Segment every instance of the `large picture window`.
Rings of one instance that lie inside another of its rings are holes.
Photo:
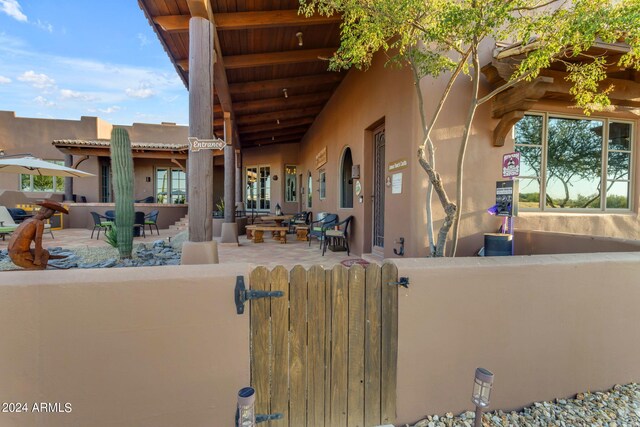
[[[558,116],[547,114],[528,114],[515,125],[515,150],[521,153],[520,208],[527,210],[556,210],[565,209],[591,211],[618,209],[631,210],[630,200],[632,165],[632,136],[633,128],[631,123],[603,118],[582,118]]]
[[[186,200],[186,173],[180,169],[170,168],[156,168],[155,173],[156,199],[157,203],[172,204],[184,204]]]
[[[270,201],[271,187],[270,166],[250,166],[246,168],[246,186],[245,201],[247,210],[253,210],[270,211]]]
[[[20,179],[20,187],[21,191],[32,192],[56,192],[60,193],[64,192],[64,177],[32,175],[21,174]],[[49,162],[58,165],[64,166],[64,161],[56,160],[46,160]]]

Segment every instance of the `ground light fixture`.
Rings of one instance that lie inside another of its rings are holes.
[[[255,410],[255,390],[251,387],[244,387],[238,392],[236,420],[236,427],[254,427],[256,423]]]
[[[490,402],[490,397],[494,378],[494,374],[487,369],[479,367],[475,372],[474,386],[471,400],[476,407],[474,427],[482,427],[482,419],[483,409],[489,406]]]

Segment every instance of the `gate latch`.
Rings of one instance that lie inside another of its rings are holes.
[[[396,282],[389,282],[388,285],[396,285],[404,287],[408,289],[409,285],[409,278],[407,277],[400,277],[398,281]]]
[[[234,297],[237,310],[237,314],[244,314],[244,303],[249,300],[263,298],[281,297],[285,295],[283,291],[269,291],[251,290],[247,290],[244,283],[244,276],[237,276],[235,289],[234,293]]]

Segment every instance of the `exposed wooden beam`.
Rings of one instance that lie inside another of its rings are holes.
[[[640,106],[640,83],[630,80],[611,78],[607,78],[600,83],[600,88],[604,89],[613,86],[613,90],[608,95],[613,104],[629,106]],[[567,74],[566,72],[551,70],[543,70],[539,75],[553,78],[553,85],[547,89],[547,92],[570,95],[570,90],[573,85],[571,82],[566,80]]]
[[[253,112],[279,110],[297,107],[305,107],[314,105],[323,104],[329,99],[333,92],[321,92],[312,94],[284,97],[283,95],[276,98],[270,98],[252,101],[239,102],[233,103],[234,111],[241,113]]]
[[[338,23],[342,20],[340,15],[334,15],[329,17],[320,15],[314,15],[310,17],[299,15],[297,9],[291,9],[287,10],[281,10],[250,12],[224,13],[214,14],[214,20],[218,31],[239,30],[295,26],[317,25]],[[165,32],[188,32],[190,15],[165,15],[153,17],[154,22],[160,26]]]
[[[505,114],[515,110],[528,110],[545,95],[550,86],[554,84],[554,79],[549,77],[539,76],[531,82],[524,82],[497,95],[493,100],[492,114],[494,118],[502,118]]]
[[[256,132],[260,132],[270,130],[277,130],[311,124],[316,120],[312,117],[303,117],[298,119],[286,120],[280,120],[279,123],[275,121],[254,125],[240,127],[241,135],[250,134]]]
[[[239,125],[248,124],[253,124],[271,122],[278,120],[290,119],[304,117],[314,117],[322,111],[322,107],[312,107],[308,108],[300,109],[277,111],[269,113],[239,116],[237,120]]]
[[[259,146],[272,145],[284,143],[298,143],[302,140],[302,136],[296,136],[294,137],[290,137],[276,138],[275,140],[269,139],[253,141],[250,146]]]
[[[210,0],[187,0],[187,2],[191,16],[192,17],[199,17],[207,19],[213,22],[212,17],[212,12],[210,8]]]
[[[243,134],[243,141],[253,141],[263,139],[268,139],[272,137],[283,137],[281,136],[300,134],[304,135],[308,129],[308,126],[302,126],[304,127],[287,128],[280,130],[269,131],[265,131],[257,133],[247,134]]]
[[[326,84],[339,83],[346,74],[330,72],[332,73],[327,73],[298,77],[279,79],[255,81],[242,83],[233,83],[229,85],[229,89],[232,95],[237,94],[271,90],[280,90],[283,88],[289,88],[302,87]]]
[[[187,159],[187,152],[155,151],[132,151],[133,158],[162,159],[170,160],[173,159]],[[76,156],[85,156],[108,157],[110,156],[110,150],[101,148],[59,147],[62,152]],[[216,149],[211,151],[217,151]]]
[[[153,17],[153,20],[163,31],[171,33],[174,32],[188,32],[190,15],[166,15],[164,16],[157,16]]]
[[[514,124],[524,117],[526,111],[519,110],[515,110],[510,112],[503,115],[498,124],[494,130],[493,135],[493,146],[504,146],[506,136],[511,130]]]
[[[336,15],[330,16],[314,15],[310,17],[299,14],[297,9],[289,9],[287,10],[280,10],[249,12],[227,13],[220,13],[214,14],[214,18],[216,25],[220,31],[278,27],[293,26],[316,25],[338,23],[341,21],[341,15]]]
[[[187,72],[189,71],[189,69],[188,58],[186,59],[178,59],[176,60],[176,64],[183,70]]]
[[[226,69],[234,69],[249,68],[263,66],[288,64],[318,61],[332,57],[338,47],[332,47],[330,48],[308,49],[265,53],[229,56],[225,57],[225,65]]]

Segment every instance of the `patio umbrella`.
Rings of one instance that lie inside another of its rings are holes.
[[[67,177],[88,177],[96,175],[85,172],[32,157],[22,157],[20,158],[12,158],[4,159],[0,158],[0,172],[9,173],[17,173],[31,175]]]

